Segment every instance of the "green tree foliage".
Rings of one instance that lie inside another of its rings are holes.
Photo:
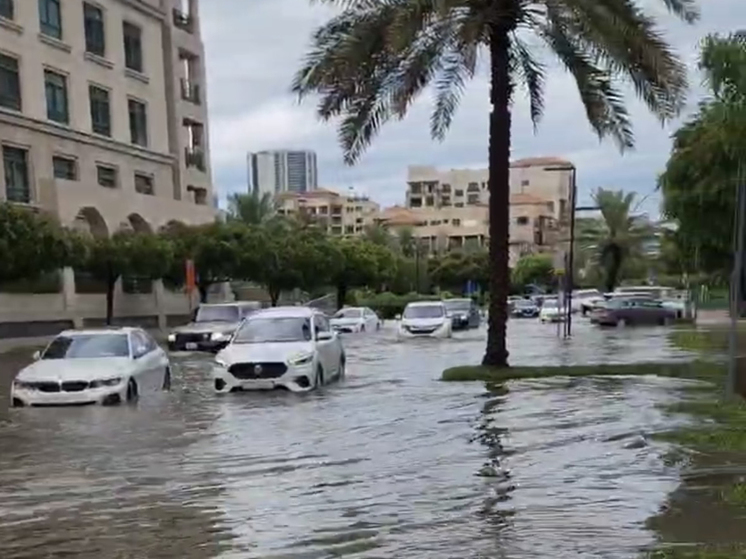
[[[52,218],[23,207],[19,207],[8,203],[0,203],[0,283],[36,279],[45,274],[66,266],[75,264],[83,256],[81,243],[78,235],[64,229]]]
[[[553,286],[555,279],[555,273],[552,256],[543,254],[529,254],[520,258],[516,264],[512,272],[512,283],[515,288],[522,290],[528,285],[533,284],[545,287]]]
[[[338,307],[342,307],[346,302],[349,289],[367,287],[376,288],[393,277],[395,273],[396,260],[393,253],[387,248],[363,238],[336,238],[333,244],[338,254],[330,281],[336,289]]]
[[[228,217],[229,221],[237,221],[249,225],[259,225],[272,218],[275,214],[275,206],[271,194],[267,193],[261,194],[257,192],[253,192],[249,194],[237,193],[231,195],[228,199],[229,208],[228,213]]]
[[[577,236],[579,247],[588,257],[592,265],[601,272],[603,288],[608,292],[614,291],[622,277],[625,264],[632,266],[632,260],[644,258],[643,251],[645,242],[653,238],[655,233],[651,224],[644,217],[634,214],[636,193],[608,190],[599,187],[593,194],[595,205],[599,207],[602,215],[602,219],[586,219],[579,224]]]
[[[685,65],[674,55],[663,39],[654,17],[634,2],[619,0],[580,2],[573,0],[506,1],[442,0],[372,2],[368,0],[319,0],[341,9],[333,18],[314,33],[311,48],[292,85],[300,96],[319,94],[318,114],[322,119],[339,123],[339,137],[347,164],[355,163],[386,121],[402,119],[415,99],[425,91],[433,91],[434,105],[431,120],[431,135],[442,140],[452,121],[466,82],[477,73],[480,55],[489,54],[491,116],[489,122],[490,264],[490,319],[484,365],[507,366],[506,329],[509,282],[509,165],[511,136],[511,107],[517,85],[524,85],[528,93],[533,123],[538,124],[544,109],[545,68],[537,56],[542,44],[575,79],[590,124],[599,137],[612,137],[623,150],[633,145],[631,123],[619,85],[621,79],[631,80],[639,97],[663,121],[679,113],[687,88]],[[693,0],[660,0],[667,9],[686,22],[694,22],[699,17]]]
[[[80,267],[94,278],[106,285],[106,323],[111,324],[113,319],[114,291],[117,280],[126,274],[153,279],[162,278],[171,267],[174,253],[172,245],[160,237],[152,234],[120,231],[110,237],[89,239],[87,254]]]
[[[693,265],[696,269],[722,276],[728,273],[731,266],[736,194],[738,182],[746,180],[746,49],[746,34],[738,33],[728,36],[710,35],[703,42],[699,65],[706,78],[710,95],[700,106],[698,112],[674,134],[673,148],[664,173],[659,177],[659,186],[664,196],[663,213],[678,224],[676,239],[682,253],[696,254],[697,260]]]
[[[487,287],[489,267],[488,254],[485,250],[467,252],[459,251],[450,252],[430,260],[430,274],[432,281],[442,289],[452,290],[458,292],[463,291],[468,281],[475,282],[483,289]]]

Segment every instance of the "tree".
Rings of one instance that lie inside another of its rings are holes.
[[[602,271],[604,289],[608,292],[613,291],[619,283],[625,264],[634,259],[643,257],[644,242],[654,238],[654,230],[649,221],[642,216],[632,215],[635,209],[633,205],[636,197],[635,193],[598,188],[592,195],[596,206],[601,210],[602,219],[584,220],[577,237],[581,248],[588,256],[596,267]]]
[[[362,238],[346,237],[335,239],[334,244],[339,256],[335,270],[331,276],[331,281],[336,290],[338,308],[344,306],[349,288],[373,287],[389,279],[394,275],[396,262],[393,254],[389,249]]]
[[[102,238],[90,238],[87,255],[80,267],[106,286],[106,325],[112,324],[115,286],[118,279],[125,275],[135,275],[157,280],[167,274],[173,262],[173,246],[157,235],[125,231],[119,231],[110,237]]]
[[[523,256],[519,259],[512,273],[512,278],[513,286],[522,289],[531,284],[547,287],[554,283],[555,273],[552,256],[543,254],[531,254]]]
[[[530,3],[519,0],[393,0],[381,3],[368,0],[318,0],[341,8],[341,12],[314,33],[312,46],[292,85],[298,95],[321,94],[317,113],[323,120],[339,122],[339,135],[346,163],[354,164],[386,121],[403,118],[417,96],[426,90],[433,90],[435,103],[430,125],[432,137],[442,139],[449,128],[466,81],[477,73],[479,54],[489,52],[491,114],[489,121],[490,306],[488,338],[483,364],[491,366],[508,366],[506,342],[507,298],[509,287],[509,177],[512,103],[516,84],[523,83],[528,90],[532,120],[536,126],[543,112],[545,71],[525,36],[531,31],[574,77],[590,123],[599,137],[612,136],[622,150],[634,145],[630,119],[618,86],[618,77],[631,80],[638,94],[656,116],[666,121],[680,112],[687,88],[686,68],[665,43],[653,17],[643,11],[637,3],[624,0],[581,2],[574,0],[538,0]],[[690,24],[699,18],[692,0],[661,0],[672,13]]]
[[[737,186],[746,176],[744,149],[746,145],[746,34],[738,33],[727,36],[710,35],[704,40],[700,56],[699,66],[706,78],[710,95],[700,106],[698,112],[674,134],[672,151],[664,172],[659,178],[659,186],[663,195],[663,214],[678,225],[675,239],[680,245],[680,252],[697,255],[693,267],[704,272],[725,275],[730,274]]]
[[[9,282],[36,278],[63,267],[75,264],[82,257],[79,238],[75,233],[66,230],[50,217],[27,208],[0,202],[0,284]]]
[[[485,250],[467,252],[461,251],[452,251],[438,258],[433,258],[430,262],[430,274],[434,283],[443,289],[462,291],[468,282],[474,282],[482,288],[486,288],[489,277],[488,273],[489,267],[488,254]]]
[[[237,221],[249,225],[260,225],[275,215],[275,208],[271,193],[267,193],[261,194],[257,192],[253,192],[249,194],[237,193],[231,195],[228,199],[229,210],[228,211],[228,219],[231,221]]]

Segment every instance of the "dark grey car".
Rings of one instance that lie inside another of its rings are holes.
[[[233,334],[245,317],[261,308],[261,303],[254,301],[244,301],[240,302],[217,304],[201,304],[194,314],[194,318],[189,324],[175,328],[168,336],[168,347],[170,351],[200,351],[217,352],[227,345]]]
[[[457,299],[448,299],[443,301],[446,311],[451,318],[453,330],[460,330],[479,327],[481,322],[481,316],[478,308],[476,304],[472,299],[466,298],[461,298]]]
[[[668,325],[676,319],[676,312],[663,306],[663,302],[650,298],[613,298],[607,302],[603,308],[596,311],[594,318],[597,323],[602,326],[635,325]]]

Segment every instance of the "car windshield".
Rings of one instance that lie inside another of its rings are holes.
[[[463,300],[455,300],[445,301],[444,304],[448,311],[470,311],[472,302],[468,299]]]
[[[332,318],[339,319],[350,319],[354,318],[356,319],[362,316],[362,309],[342,309],[335,314]]]
[[[51,342],[42,355],[42,359],[102,358],[109,357],[130,357],[128,334],[78,334],[70,336],[59,336]]]
[[[409,306],[404,310],[403,318],[410,319],[439,318],[443,317],[444,313],[443,305],[417,305],[415,306]]]
[[[204,305],[199,307],[195,320],[195,322],[237,322],[240,320],[238,307],[227,305]]]
[[[516,302],[516,306],[519,307],[524,307],[528,308],[536,306],[534,305],[536,304],[532,301],[523,299],[525,300],[520,300]]]
[[[543,303],[543,307],[546,308],[558,308],[558,301],[555,299],[545,299]]]
[[[234,336],[233,344],[258,343],[285,342],[312,341],[310,322],[309,318],[293,317],[258,317],[246,320]]]

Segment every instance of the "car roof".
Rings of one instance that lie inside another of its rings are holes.
[[[136,331],[141,332],[143,328],[135,327],[103,327],[101,328],[91,328],[71,330],[65,330],[57,334],[57,336],[99,335],[116,334],[128,334]]]
[[[411,302],[406,305],[407,307],[412,306],[441,306],[443,305],[443,301],[414,301],[416,302]]]
[[[282,306],[258,310],[250,316],[250,318],[265,317],[292,318],[305,318],[324,314],[319,310],[314,308],[302,306]]]
[[[343,307],[336,312],[342,311],[349,310],[364,310],[368,307],[354,306],[345,306]]]
[[[470,298],[449,298],[443,300],[444,304],[446,302],[470,302],[474,301]]]

